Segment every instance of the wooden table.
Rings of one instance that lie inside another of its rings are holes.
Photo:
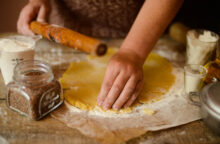
[[[0,144],[4,143],[28,144],[61,144],[59,143],[66,144],[91,144],[96,143],[94,140],[83,135],[77,130],[69,128],[62,123],[54,119],[48,115],[47,117],[42,120],[38,121],[31,121],[6,107],[5,101],[0,100]],[[136,144],[140,143],[149,144],[220,144],[220,137],[211,132],[204,124],[201,120],[200,121],[196,121],[185,125],[174,128],[169,129],[155,132],[149,132],[137,138],[130,140],[125,143],[132,144]],[[0,98],[4,98],[6,94],[6,88],[3,82],[2,76],[0,74]]]
[[[71,128],[69,128],[62,123],[56,120],[49,116],[40,121],[31,121],[6,107],[5,101],[0,101],[0,144],[4,144],[3,141],[6,141],[11,144],[61,144],[59,143],[66,144],[94,144],[96,143],[93,139],[86,137],[76,130]],[[220,138],[214,134],[206,127],[202,121],[197,121],[185,125],[174,128],[169,129],[155,132],[149,132],[137,138],[128,141],[127,144],[138,144],[142,142],[146,144],[220,144]],[[0,96],[2,99],[5,95],[5,87],[3,83],[2,78],[0,78]]]

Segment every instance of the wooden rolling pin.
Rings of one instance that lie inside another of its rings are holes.
[[[43,37],[53,41],[57,43],[63,44],[63,45],[71,47],[84,52],[94,54],[98,56],[104,55],[106,53],[107,49],[107,45],[103,43],[98,40],[84,35],[66,28],[55,25],[50,25],[50,24],[33,21],[30,25],[31,30],[35,33],[43,36]]]

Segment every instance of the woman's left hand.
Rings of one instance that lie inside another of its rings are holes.
[[[143,62],[135,52],[127,50],[119,50],[111,59],[109,63],[106,71],[105,76],[97,101],[99,106],[103,107],[106,110],[112,108],[116,110],[118,110],[123,107],[128,107],[132,105],[140,93],[143,85],[143,67],[142,69]]]

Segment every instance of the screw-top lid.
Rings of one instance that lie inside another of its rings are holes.
[[[202,101],[207,107],[207,109],[209,109],[220,115],[220,82],[215,82],[217,83],[212,83],[204,87],[204,89],[202,91]]]

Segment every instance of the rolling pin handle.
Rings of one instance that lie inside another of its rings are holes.
[[[105,54],[107,50],[107,45],[103,43],[99,44],[97,48],[96,53],[98,56],[101,56]]]

